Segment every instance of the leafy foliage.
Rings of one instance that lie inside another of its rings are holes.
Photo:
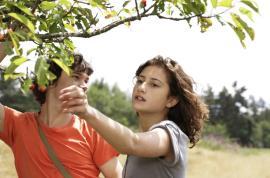
[[[213,23],[219,23],[223,25],[229,25],[235,32],[244,48],[247,34],[252,41],[255,35],[254,30],[248,24],[253,21],[253,13],[258,13],[259,11],[255,0],[156,0],[141,0],[141,2],[128,0],[115,2],[107,0],[49,0],[45,1],[37,0],[2,0],[0,3],[0,30],[2,30],[0,37],[6,47],[8,54],[13,55],[16,60],[11,61],[11,70],[7,70],[5,74],[6,78],[15,78],[19,76],[14,75],[14,70],[24,62],[30,54],[34,52],[38,57],[36,67],[34,72],[39,80],[39,85],[45,85],[54,77],[50,74],[44,73],[47,69],[43,65],[39,65],[40,60],[56,60],[58,65],[65,70],[73,63],[69,53],[74,51],[74,46],[71,37],[76,37],[89,38],[106,32],[122,24],[130,25],[134,21],[149,17],[156,17],[162,19],[177,21],[185,21],[191,26],[196,25],[200,26],[201,32],[205,32],[211,27]],[[23,41],[32,41],[36,46],[25,53],[19,43]],[[14,47],[14,52],[7,47],[10,42]],[[22,79],[27,79],[27,74],[21,74],[25,77]]]

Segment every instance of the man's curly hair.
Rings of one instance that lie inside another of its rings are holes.
[[[71,68],[73,72],[78,73],[86,73],[87,75],[91,75],[93,72],[93,70],[89,63],[85,61],[85,60],[82,54],[76,53],[74,55],[73,53],[74,61],[74,62],[70,68]],[[35,87],[32,88],[32,91],[36,99],[40,104],[40,105],[44,104],[44,103],[46,99],[46,91],[41,91],[39,87],[38,86],[36,77],[35,79],[34,77],[33,84]],[[60,77],[62,72],[63,71],[61,67],[51,60],[46,61],[49,65],[49,71],[53,73],[56,77],[57,78],[52,81],[51,81],[50,85],[54,84]]]

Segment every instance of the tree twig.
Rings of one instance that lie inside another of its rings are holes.
[[[36,0],[32,7],[30,8],[32,8],[31,12],[33,15],[38,6],[41,2],[41,0]]]
[[[139,20],[141,20],[141,17],[139,11],[138,4],[137,0],[135,0],[135,8],[137,13],[138,19]]]

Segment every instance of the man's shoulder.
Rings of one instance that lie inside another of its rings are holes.
[[[32,119],[35,118],[35,112],[26,112],[15,109],[8,106],[2,105],[2,108],[4,113],[4,117],[9,117],[24,118],[28,118]]]

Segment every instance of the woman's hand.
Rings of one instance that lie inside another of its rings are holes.
[[[76,85],[71,85],[73,86],[70,86],[61,90],[60,93],[59,99],[62,103],[62,106],[63,112],[67,112],[76,114],[77,115],[82,118],[86,118],[87,114],[91,107],[89,106],[86,93],[84,89]]]

